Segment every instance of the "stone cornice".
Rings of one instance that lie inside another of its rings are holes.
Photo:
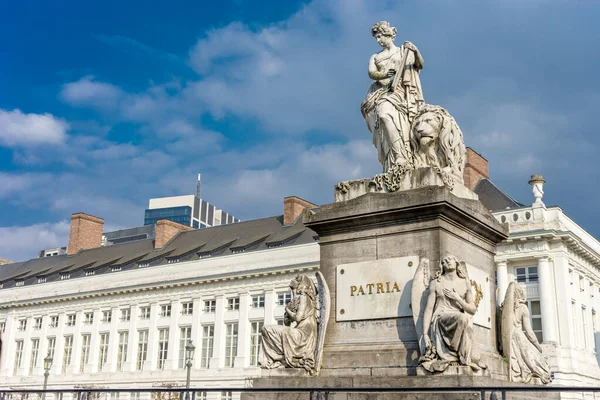
[[[276,275],[290,274],[316,270],[319,268],[319,263],[308,262],[289,266],[246,270],[243,275],[239,273],[223,274],[216,274],[200,277],[191,277],[183,279],[178,279],[165,282],[155,282],[138,285],[123,286],[118,288],[91,291],[83,293],[79,293],[60,296],[33,298],[25,300],[8,302],[0,305],[0,310],[21,307],[34,306],[78,300],[144,292],[189,286],[195,286],[210,283],[240,280],[244,280],[261,277]]]

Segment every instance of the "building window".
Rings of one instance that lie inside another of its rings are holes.
[[[18,287],[24,286],[25,283],[24,280],[18,280],[16,281],[15,282],[15,286]]]
[[[117,272],[122,270],[122,266],[113,266],[112,268],[111,266],[111,271],[113,272]]]
[[[542,326],[541,308],[539,300],[527,300],[528,306],[530,313],[530,320],[532,328],[537,338],[540,343],[543,341]]]
[[[68,316],[67,314],[66,326],[74,326],[76,322],[76,314],[69,314]]]
[[[67,369],[67,366],[71,365],[72,356],[73,342],[73,336],[65,336],[64,348],[63,357],[62,369],[62,373],[65,374]]]
[[[199,391],[201,392],[196,392],[196,400],[207,400],[207,392],[205,391]]]
[[[221,400],[233,400],[232,391],[222,391],[221,394]]]
[[[185,302],[187,303],[182,303],[182,309],[181,314],[184,315],[192,315],[193,313],[193,303],[191,302]]]
[[[34,329],[36,330],[40,330],[42,327],[42,318],[40,317],[36,318],[35,317],[34,324]]]
[[[140,400],[140,392],[130,392],[130,400]]]
[[[117,355],[117,370],[122,372],[124,364],[127,360],[128,342],[129,333],[126,331],[122,331],[124,332],[119,332],[118,354]]]
[[[185,368],[185,347],[191,340],[192,336],[192,332],[191,327],[180,327],[179,353],[179,357],[178,364],[179,368]]]
[[[238,334],[238,323],[227,323],[226,326],[225,359],[225,367],[233,367],[235,358],[237,356]]]
[[[143,365],[146,360],[147,356],[148,344],[148,340],[149,330],[140,330],[139,333],[138,347],[137,362],[137,370],[143,370]]]
[[[84,314],[84,324],[89,325],[93,324],[94,315],[93,312],[89,312]]]
[[[150,317],[151,308],[147,306],[148,307],[141,307],[140,310],[140,319],[144,320],[145,319],[149,319]]]
[[[170,317],[171,315],[171,305],[169,304],[165,304],[160,306],[161,307],[160,314],[161,317]]]
[[[150,262],[140,262],[139,264],[138,262],[138,267],[142,268],[143,267],[148,267],[150,264]]]
[[[95,270],[87,270],[85,271],[85,275],[86,277],[90,276],[94,276],[95,274]]]
[[[214,325],[204,325],[203,328],[202,346],[201,361],[201,368],[208,368],[210,360],[213,355],[214,333]]]
[[[123,321],[130,321],[131,313],[130,309],[128,308],[126,309],[121,309],[121,315],[120,320]]]
[[[52,356],[50,357],[53,358],[54,358],[55,346],[56,342],[56,338],[54,337],[49,337],[48,340],[48,355]]]
[[[580,276],[579,279],[579,287],[581,292],[584,292],[585,288],[585,281],[583,276]]]
[[[254,295],[256,296],[252,296],[252,302],[251,304],[252,308],[264,308],[265,300],[265,296],[263,295]]]
[[[20,321],[19,319],[18,330],[19,331],[25,331],[27,326],[27,320],[25,319],[21,319]]]
[[[38,279],[38,283],[46,283],[47,279],[47,277],[39,277]]]
[[[285,324],[283,319],[276,319],[276,321],[277,325],[284,326]]]
[[[37,367],[37,362],[39,351],[39,339],[32,339],[31,343],[32,343],[31,357],[30,364],[29,372],[30,376],[33,372],[33,368]]]
[[[239,310],[240,302],[239,296],[235,298],[231,298],[227,299],[227,310]]]
[[[262,343],[261,338],[261,330],[263,326],[263,321],[255,321],[251,323],[250,350],[250,365],[254,366],[258,366],[258,357],[260,353],[261,343]]]
[[[80,372],[83,373],[84,371],[85,365],[87,365],[89,361],[90,345],[91,339],[91,335],[89,334],[86,334],[82,335],[82,347],[80,367]]]
[[[165,361],[167,360],[168,354],[169,328],[159,329],[158,354],[158,362],[157,366],[160,370],[164,369]]]
[[[199,259],[204,259],[209,258],[211,257],[211,253],[202,253],[200,254],[199,255]]]
[[[18,340],[20,341],[16,341],[16,350],[14,368],[14,375],[17,375],[18,370],[21,366],[23,348],[24,342],[23,340]]]
[[[529,267],[520,267],[516,268],[516,274],[517,282],[521,283],[525,283],[538,282],[538,266],[531,266]]]
[[[102,370],[107,361],[108,350],[109,340],[109,333],[101,333],[100,336],[99,353],[98,368],[98,372],[102,372]]]
[[[588,347],[587,323],[586,309],[585,305],[581,307],[582,323],[582,329],[583,345],[586,350]]]
[[[70,279],[70,273],[63,273],[60,275],[60,279],[62,280],[65,280]]]
[[[58,323],[59,317],[57,316],[51,316],[50,319],[50,324],[49,324],[51,328],[55,328],[58,327]]]
[[[277,304],[281,306],[285,306],[286,305],[290,302],[292,298],[292,294],[291,291],[286,292],[278,293],[278,297]]]
[[[210,313],[214,313],[216,309],[216,300],[207,300],[205,301],[204,302],[204,306],[203,311],[206,312]]]
[[[106,310],[102,312],[102,317],[101,322],[104,323],[110,323],[112,320],[112,311],[110,310]]]
[[[3,333],[5,332],[6,324],[4,321],[0,323],[0,332]]]
[[[167,258],[167,263],[170,264],[175,263],[179,263],[180,261],[180,259],[178,258],[169,258],[168,260]]]

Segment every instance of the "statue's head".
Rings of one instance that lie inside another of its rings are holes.
[[[417,157],[421,157],[426,166],[436,167],[448,170],[463,183],[463,175],[464,165],[466,161],[466,150],[462,133],[452,116],[442,107],[428,104],[424,104],[419,109],[414,119],[411,137],[411,146]]]
[[[462,279],[466,279],[467,277],[466,263],[464,261],[460,261],[454,256],[449,254],[443,258],[440,263],[440,268],[437,275],[438,281],[442,274],[450,272],[456,271],[457,275]]]
[[[385,43],[393,43],[397,32],[395,27],[390,26],[389,22],[385,21],[380,21],[373,26],[371,30],[372,36],[375,37],[379,44],[383,47]]]
[[[526,302],[527,299],[526,290],[525,286],[521,284],[516,284],[515,287],[514,298],[515,306]]]
[[[294,294],[304,294],[308,295],[311,299],[315,300],[316,291],[314,283],[311,279],[304,275],[299,275],[290,282],[290,288],[293,290]]]

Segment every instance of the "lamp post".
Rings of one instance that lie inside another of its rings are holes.
[[[44,380],[43,391],[41,400],[45,400],[48,379],[50,372],[49,372],[52,365],[53,360],[52,356],[49,352],[48,354],[44,359],[44,371],[45,369],[44,376]]]
[[[187,372],[186,387],[187,391],[186,392],[185,400],[190,400],[190,393],[189,391],[190,387],[190,383],[191,369],[193,362],[195,350],[195,347],[192,342],[191,339],[185,347],[186,355],[186,364]]]

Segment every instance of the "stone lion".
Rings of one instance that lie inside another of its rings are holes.
[[[415,158],[415,168],[432,167],[442,174],[453,178],[453,180],[464,184],[463,173],[466,160],[466,149],[464,144],[463,135],[454,118],[443,107],[427,104],[423,104],[417,113],[412,126],[411,143]]]

